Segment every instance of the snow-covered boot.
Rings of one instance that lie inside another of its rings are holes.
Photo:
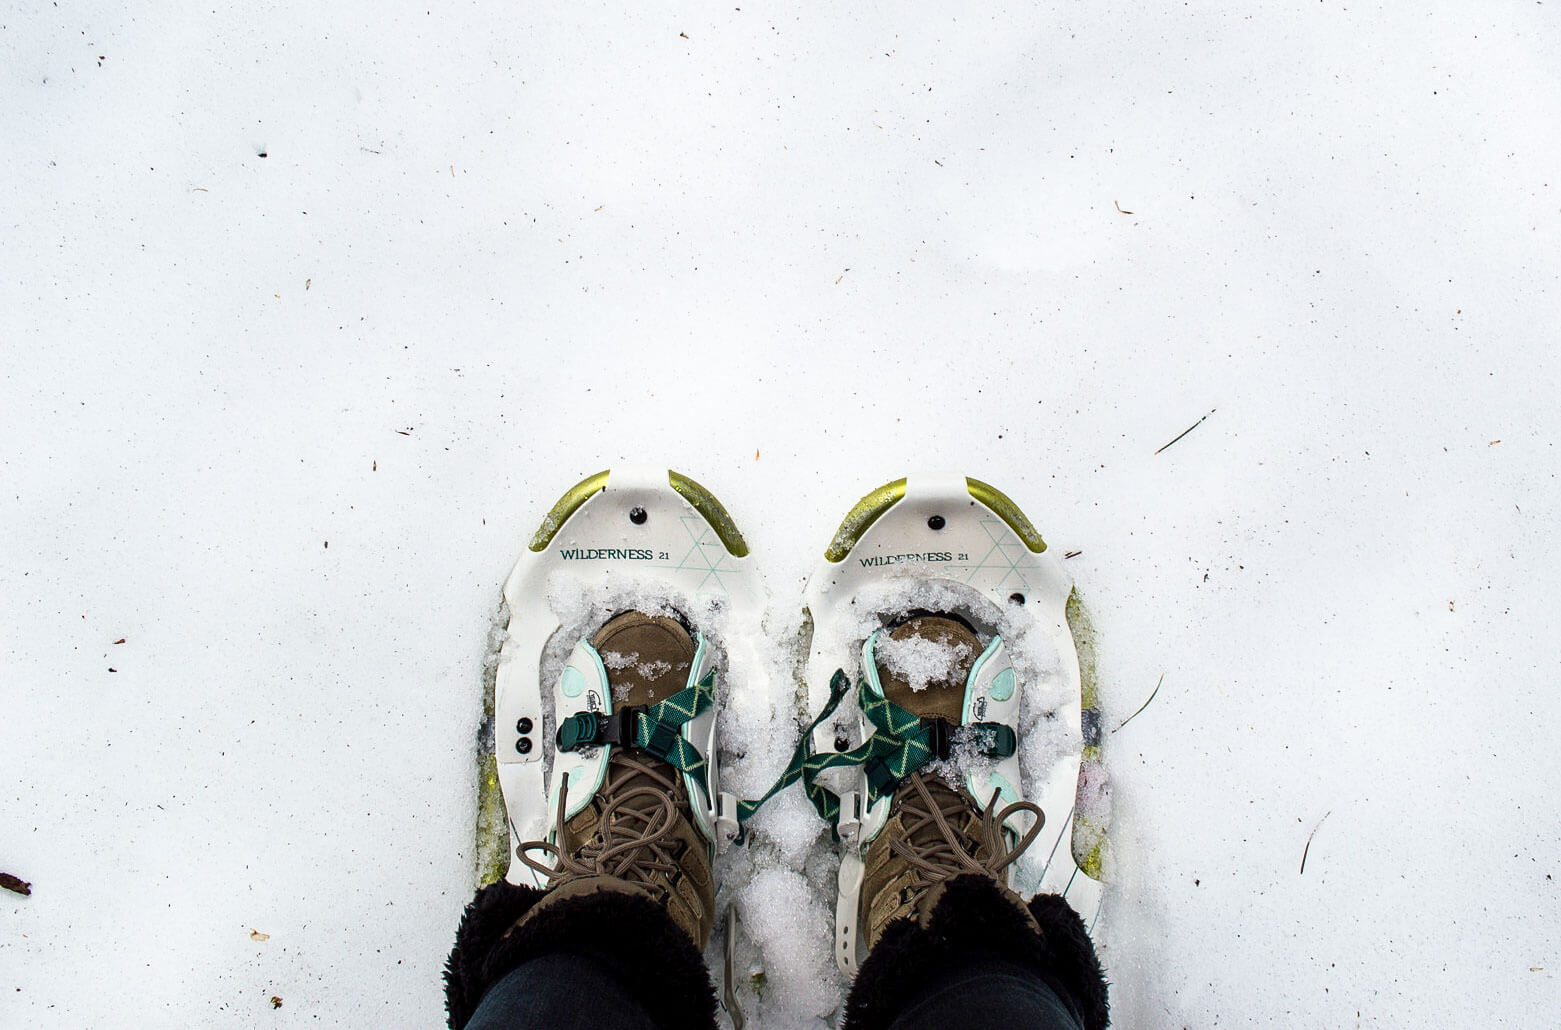
[[[913,773],[893,792],[888,821],[866,847],[857,926],[869,951],[877,942],[890,922],[902,918],[917,919],[930,888],[964,872],[992,877],[1004,893],[1009,893],[1004,872],[1035,838],[1045,818],[1037,806],[1022,801],[998,811],[996,790],[984,809],[965,788],[925,769]],[[868,645],[882,696],[928,724],[959,727],[969,669],[981,650],[977,636],[961,619],[930,614],[908,620]],[[1033,824],[1017,844],[1010,847],[1002,828],[1004,820],[1022,811],[1034,815]]]
[[[739,832],[737,799],[723,788],[716,726],[722,694],[733,681],[764,694],[763,667],[753,650],[761,635],[764,593],[746,543],[726,508],[702,485],[666,467],[626,466],[590,475],[563,494],[542,519],[507,580],[482,737],[493,749],[479,757],[476,875],[481,888],[466,912],[446,971],[451,1026],[464,1026],[489,988],[528,959],[571,953],[599,960],[660,1025],[714,1026],[714,994],[702,955],[713,925],[712,855]]]
[[[912,773],[892,794],[888,821],[867,847],[858,923],[869,950],[847,1003],[847,1030],[886,1027],[916,992],[949,971],[976,961],[1002,961],[1032,969],[1051,984],[1088,1030],[1099,1030],[1107,1024],[1106,987],[1097,957],[1081,920],[1061,897],[1041,895],[1028,905],[1009,887],[1006,870],[1037,837],[1045,820],[1038,806],[1023,800],[1000,806],[1000,790],[978,803],[962,778],[925,768]],[[969,675],[981,650],[975,632],[958,617],[931,615],[912,618],[891,630],[871,653],[883,697],[931,724],[959,724]],[[1034,817],[1029,829],[1017,837],[1003,825],[1022,812]]]
[[[623,725],[595,726],[595,713],[585,713],[590,728],[568,721],[559,737],[598,731],[597,746],[612,744],[600,783],[572,816],[565,813],[570,798],[580,799],[590,785],[570,786],[561,771],[554,829],[549,840],[523,843],[518,857],[547,881],[545,891],[500,881],[481,890],[465,915],[446,972],[451,1027],[463,1027],[488,988],[527,959],[560,952],[590,955],[609,965],[655,1020],[664,1025],[714,1026],[714,993],[701,956],[713,923],[712,845],[695,824],[684,776],[672,765],[633,743],[633,725],[646,711],[683,693],[696,665],[696,641],[677,619],[629,611],[612,618],[590,641],[590,652],[598,657],[615,712],[628,713]]]
[[[629,743],[619,742],[608,759],[605,776],[593,798],[567,820],[562,799],[580,790],[562,787],[553,842],[538,842],[522,850],[521,859],[548,878],[549,893],[570,897],[600,886],[604,879],[621,881],[666,905],[669,915],[703,951],[713,925],[714,889],[711,873],[712,845],[695,826],[685,779],[672,765]],[[653,617],[632,610],[613,618],[590,641],[605,667],[615,712],[646,710],[684,691],[697,650],[689,631],[672,617]],[[530,852],[542,851],[556,858],[555,863],[539,863]]]
[[[1084,621],[1063,564],[1018,506],[990,484],[960,475],[920,474],[887,483],[862,497],[841,522],[804,594],[811,635],[806,677],[813,720],[799,775],[811,802],[842,842],[833,951],[842,972],[857,974],[847,1008],[848,1028],[884,1026],[932,984],[995,966],[1021,965],[1055,988],[1085,1027],[1096,1030],[1106,1023],[1106,987],[1086,928],[1100,908],[1105,778],[1100,763],[1096,691],[1074,641]],[[1027,905],[1014,888],[1038,892]]]

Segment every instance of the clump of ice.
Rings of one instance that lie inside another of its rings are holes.
[[[828,842],[828,826],[819,816],[801,789],[794,787],[779,794],[767,803],[755,825],[756,840],[773,844],[781,861],[787,866],[793,868],[799,867],[815,844]]]
[[[805,724],[801,720],[806,707],[799,690],[802,619],[799,609],[787,609],[767,614],[761,624],[745,626],[726,641],[728,661],[718,719],[722,767],[722,789],[732,791],[740,797],[754,799],[765,793],[785,768]],[[763,809],[754,824],[763,835],[765,823],[778,800]]]
[[[841,1003],[844,987],[834,963],[831,948],[834,918],[827,900],[834,891],[821,892],[810,871],[832,885],[835,871],[823,862],[815,869],[792,868],[767,862],[759,855],[754,874],[736,893],[745,929],[754,945],[739,991],[750,1025],[780,1028],[809,1028],[815,1030],[828,1026]]]
[[[994,744],[995,732],[961,725],[950,733],[950,757],[934,764],[962,779],[969,776],[983,777],[995,768],[997,760],[986,752]],[[987,798],[978,798],[985,803]]]
[[[652,681],[672,671],[673,664],[663,659],[657,659],[641,662],[639,652],[630,652],[626,653],[608,650],[600,653],[603,664],[609,671],[618,672],[632,668],[646,681]],[[625,684],[617,684],[613,690],[614,702],[623,702],[628,696],[630,687]]]
[[[641,662],[639,652],[630,652],[626,653],[608,650],[600,653],[604,666],[611,671],[620,671],[632,668],[643,678],[654,679],[671,671],[673,667],[671,663],[662,659]]]
[[[498,667],[503,646],[509,638],[508,627],[510,616],[509,604],[501,599],[491,618],[483,655],[483,666],[485,681],[485,688],[491,696],[493,672]]]
[[[997,629],[1002,613],[990,600],[974,589],[952,581],[917,578],[914,566],[886,575],[882,581],[866,585],[858,592],[850,609],[852,616],[839,627],[845,634],[861,641],[874,631],[915,612],[949,613],[961,616],[975,627],[981,645],[985,646]]]
[[[905,681],[913,692],[923,691],[933,684],[954,681],[962,678],[959,674],[976,658],[967,642],[955,643],[949,633],[935,639],[912,635],[896,640],[885,634],[878,638],[875,647],[875,656],[892,675]]]
[[[613,651],[601,651],[600,656],[606,668],[613,671],[620,671],[634,665],[639,657],[638,652],[625,653]]]
[[[716,979],[719,994],[728,983],[749,1026],[828,1030],[842,1004],[846,986],[835,969],[830,947],[833,932],[831,907],[839,859],[833,848],[817,844],[796,860],[789,860],[764,838],[741,848],[730,849],[718,858],[715,872],[718,889],[716,900],[717,924],[706,958]],[[731,976],[726,976],[725,958],[734,907],[740,916],[732,948]],[[724,1010],[719,1025],[728,1028],[733,1024]]]
[[[635,667],[638,674],[647,679],[654,679],[664,675],[672,670],[672,663],[664,660],[654,660],[647,662],[637,663]]]

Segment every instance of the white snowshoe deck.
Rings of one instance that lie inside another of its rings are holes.
[[[555,683],[543,681],[551,642],[559,658],[615,610],[643,606],[648,598],[678,612],[727,652],[758,639],[763,593],[746,547],[730,516],[714,497],[692,480],[666,469],[627,467],[589,477],[566,494],[546,517],[503,587],[510,616],[494,684],[494,751],[509,825],[509,882],[542,885],[545,879],[514,857],[521,842],[546,839],[553,825],[556,803],[546,774],[555,757]],[[711,710],[698,742],[709,766],[709,810],[695,813],[718,840],[737,831],[731,812],[722,810],[716,756],[709,745],[716,713]]]
[[[998,620],[1028,619],[1056,651],[1061,685],[1047,684],[1046,699],[1057,703],[1050,715],[1063,724],[1068,739],[1078,743],[1052,758],[1043,782],[1025,783],[1022,794],[1042,807],[1047,821],[1032,849],[1044,862],[1037,882],[1019,884],[1022,890],[1062,894],[1089,925],[1098,914],[1102,884],[1082,870],[1074,851],[1075,809],[1084,744],[1094,745],[1094,726],[1087,741],[1082,711],[1080,666],[1067,616],[1071,586],[1069,577],[1020,510],[1008,498],[987,484],[957,476],[915,476],[886,485],[866,497],[848,514],[806,589],[806,606],[814,627],[806,675],[810,708],[818,712],[830,696],[830,680],[837,669],[853,670],[867,633],[881,625],[878,616],[904,604],[913,590],[925,594],[930,583],[949,609],[994,629]],[[842,861],[837,905],[836,960],[843,971],[851,973],[857,965],[857,904],[863,876],[861,845],[876,834],[888,817],[888,798],[866,807],[865,780],[856,769],[833,769],[819,776],[842,799],[837,831],[849,847]],[[814,747],[820,753],[836,752],[842,728],[838,719],[815,728]],[[856,712],[855,686],[839,711]]]

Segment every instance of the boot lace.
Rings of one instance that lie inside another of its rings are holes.
[[[995,790],[973,835],[950,824],[951,817],[963,824],[968,820],[973,803],[968,794],[950,787],[938,777],[925,777],[919,772],[912,774],[899,800],[904,834],[888,841],[893,854],[905,860],[916,874],[901,903],[915,905],[934,885],[971,872],[996,879],[1032,845],[1044,823],[1044,814],[1038,805],[1027,801],[1013,802],[1000,810],[995,807],[1001,791]],[[1002,824],[1020,811],[1034,814],[1036,820],[1011,847]]]
[[[635,884],[658,896],[664,893],[666,880],[679,874],[675,851],[681,844],[669,838],[676,828],[679,816],[673,782],[654,767],[620,751],[610,759],[608,777],[597,796],[606,798],[594,836],[572,851],[565,848],[566,834],[565,816],[568,776],[563,774],[552,841],[531,841],[520,845],[518,856],[527,866],[549,878],[549,886],[557,886],[580,878],[609,876]],[[532,856],[533,851],[552,858],[552,863]]]

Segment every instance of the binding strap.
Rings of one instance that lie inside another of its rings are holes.
[[[858,698],[874,732],[863,743],[847,751],[818,754],[813,751],[813,731],[833,714],[851,687],[850,679],[842,669],[831,677],[829,698],[819,715],[805,728],[786,769],[762,798],[737,802],[738,843],[746,837],[746,824],[767,801],[799,779],[816,812],[834,829],[840,813],[840,797],[817,781],[820,773],[836,768],[861,768],[867,780],[869,805],[890,794],[915,771],[932,760],[949,758],[955,730],[968,729],[978,733],[977,750],[988,757],[1005,758],[1015,754],[1016,738],[1013,728],[1001,723],[975,723],[959,728],[940,718],[921,718],[884,697],[858,687]],[[604,745],[637,747],[705,783],[706,760],[682,733],[682,727],[714,704],[714,669],[698,682],[653,706],[628,706],[612,713],[580,712],[564,720],[557,733],[557,747],[569,752]]]
[[[975,730],[979,752],[988,757],[1005,758],[1015,754],[1017,741],[1013,728],[1001,723],[975,723],[959,728],[942,719],[924,719],[881,696],[872,696],[858,684],[858,699],[866,699],[862,709],[875,730],[865,742],[848,751],[817,754],[813,751],[813,731],[833,714],[852,685],[845,672],[838,669],[831,679],[829,697],[819,716],[807,727],[793,753],[790,764],[767,793],[757,800],[738,802],[738,821],[744,825],[766,801],[799,779],[816,812],[834,829],[840,813],[840,797],[817,781],[819,774],[833,768],[861,768],[868,781],[868,805],[890,794],[915,771],[932,760],[949,758],[955,729]]]
[[[714,669],[697,682],[653,706],[627,706],[609,714],[588,711],[578,713],[563,720],[556,735],[559,750],[572,751],[603,745],[637,747],[704,782],[706,759],[682,733],[683,726],[709,709],[714,703]]]

